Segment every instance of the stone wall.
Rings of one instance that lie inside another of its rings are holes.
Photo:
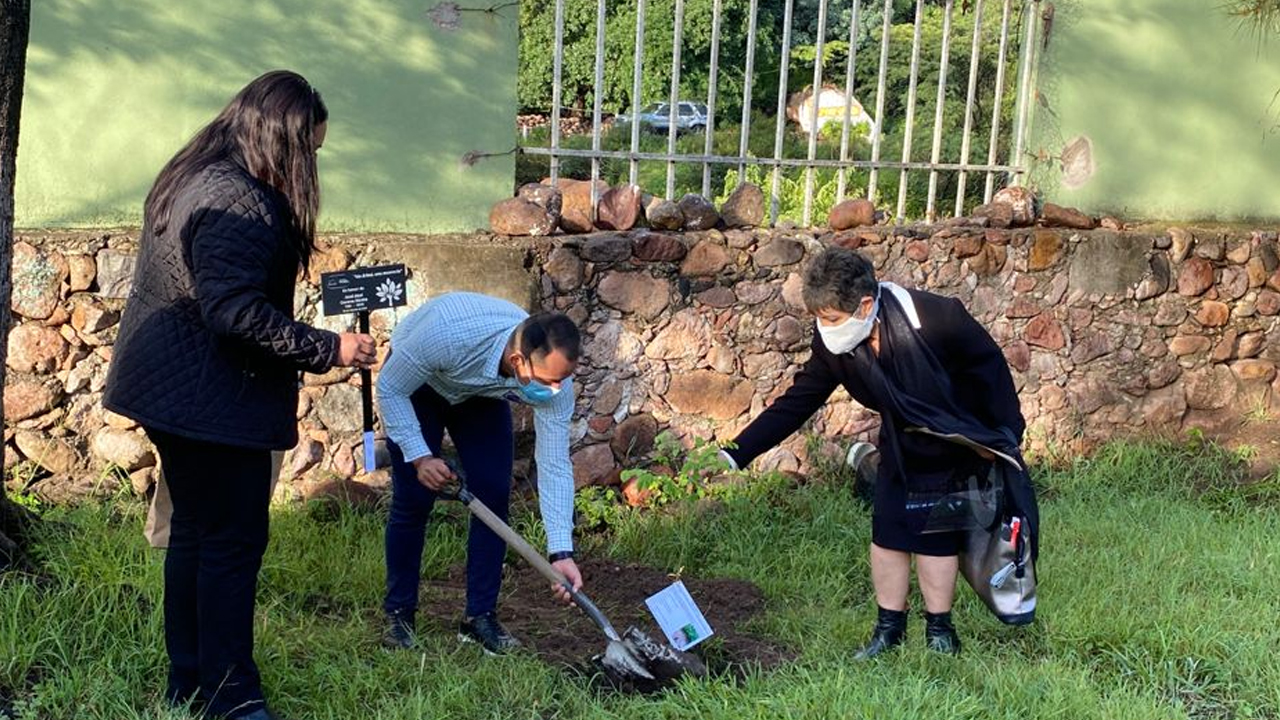
[[[114,494],[128,484],[139,495],[147,493],[156,477],[156,455],[134,422],[101,409],[101,400],[118,324],[131,284],[137,248],[137,230],[19,233],[14,245],[14,289],[5,392],[5,468],[11,488],[32,491],[54,502]],[[334,331],[354,330],[354,316],[323,317],[319,312],[319,277],[322,272],[401,261],[412,268],[407,297],[410,308],[437,294],[453,290],[483,291],[531,308],[537,301],[537,279],[530,250],[521,243],[490,236],[440,236],[424,237],[350,235],[323,241],[295,295],[297,318]],[[285,459],[281,492],[287,496],[307,493],[309,481],[355,476],[374,484],[385,482],[385,473],[360,474],[361,406],[358,375],[348,368],[320,375],[304,374],[298,411],[300,443]],[[373,312],[370,325],[385,354],[387,336],[403,310]]]
[[[511,241],[492,237],[451,245],[448,240],[378,236],[332,237],[297,293],[298,317],[340,331],[350,318],[316,318],[316,277],[323,270],[395,261],[410,265],[410,306],[451,288],[479,290],[569,313],[585,331],[586,345],[580,373],[573,456],[578,484],[615,482],[621,467],[640,461],[658,431],[667,427],[685,437],[730,438],[786,387],[806,356],[813,328],[800,303],[800,270],[806,258],[831,241],[859,249],[873,261],[882,278],[960,298],[1002,344],[1029,421],[1028,450],[1042,451],[1051,445],[1081,452],[1113,436],[1200,427],[1211,433],[1227,432],[1253,414],[1280,411],[1280,256],[1276,234],[1185,230],[1137,232],[986,228],[965,219],[935,226],[867,227],[836,233],[797,229],[715,230],[677,234],[641,231]],[[18,468],[11,482],[55,498],[116,491],[125,481],[111,466],[127,470],[135,491],[144,493],[154,478],[155,457],[132,422],[101,412],[101,388],[132,265],[134,235],[63,235],[26,235],[15,247],[15,288],[6,403],[6,468]],[[305,494],[311,483],[338,475],[379,485],[386,473],[359,474],[359,392],[350,370],[306,377],[299,409],[301,443],[285,459],[283,492]],[[839,391],[810,424],[823,443],[871,436],[878,420]],[[762,466],[804,470],[809,449],[802,433],[762,459]],[[517,412],[521,476],[528,476],[531,422],[526,412]],[[374,333],[384,342],[397,317],[382,311],[373,316]]]
[[[1280,410],[1276,365],[1280,360],[1280,276],[1275,233],[1225,234],[1177,229],[1156,233],[1036,229],[998,230],[955,224],[948,226],[876,227],[833,234],[795,230],[715,231],[678,237],[651,233],[576,238],[558,244],[544,262],[543,303],[563,308],[584,322],[589,340],[583,376],[583,444],[575,456],[583,481],[604,475],[639,435],[642,445],[656,425],[686,434],[728,440],[787,386],[806,354],[813,326],[800,305],[800,271],[806,257],[830,241],[859,249],[872,260],[882,278],[960,298],[1005,349],[1029,424],[1027,449],[1039,453],[1051,446],[1082,452],[1114,436],[1200,427],[1211,433],[1227,432],[1252,413]],[[840,391],[811,422],[811,431],[826,440],[869,437],[878,421]],[[762,460],[765,466],[803,470],[807,455],[805,437],[794,437]]]

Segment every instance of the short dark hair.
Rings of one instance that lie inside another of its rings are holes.
[[[542,357],[554,351],[559,351],[569,362],[577,362],[581,351],[581,335],[576,325],[569,317],[562,313],[543,312],[534,314],[521,323],[519,334],[520,351],[532,360],[535,356]]]
[[[804,270],[802,296],[804,304],[811,314],[826,309],[834,309],[852,313],[856,311],[862,299],[875,294],[878,286],[872,264],[862,255],[846,248],[834,246],[822,251],[811,260]]]

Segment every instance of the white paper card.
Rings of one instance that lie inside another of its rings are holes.
[[[646,604],[658,623],[667,641],[678,650],[687,650],[712,635],[713,631],[686,588],[680,580],[646,599]]]

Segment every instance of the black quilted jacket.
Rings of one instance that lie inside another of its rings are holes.
[[[229,161],[208,166],[175,199],[168,229],[159,235],[144,227],[139,257],[110,366],[103,406],[148,427],[199,440],[258,449],[286,449],[295,445],[299,371],[324,372],[337,362],[338,335],[293,320],[294,286],[300,264],[299,251],[287,232],[287,205],[282,195],[260,183]]]

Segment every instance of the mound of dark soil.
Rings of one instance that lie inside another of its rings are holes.
[[[547,581],[524,563],[506,566],[498,613],[508,630],[547,663],[582,669],[605,645],[604,636],[585,613],[553,601]],[[775,642],[743,632],[744,625],[764,609],[764,597],[757,586],[737,579],[699,579],[686,577],[682,580],[716,634],[695,648],[713,672],[741,672],[749,668],[769,669],[793,658],[794,654]],[[655,567],[622,564],[600,559],[586,559],[579,564],[584,577],[584,591],[621,633],[632,624],[657,639],[663,636],[643,601],[676,580]],[[465,569],[455,565],[444,579],[424,582],[421,619],[426,631],[454,632],[465,605]]]

